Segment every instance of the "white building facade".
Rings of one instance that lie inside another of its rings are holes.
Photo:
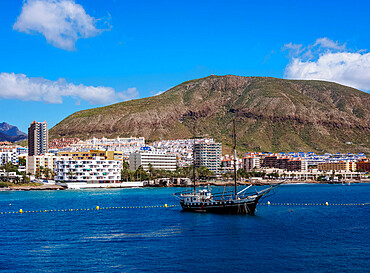
[[[13,164],[17,164],[18,160],[18,154],[14,151],[9,151],[7,152],[0,152],[0,166],[6,164],[7,162],[11,162]]]
[[[195,159],[195,166],[196,168],[203,167],[203,166],[208,168],[209,170],[214,172],[215,174],[219,174],[220,172],[222,145],[221,143],[211,142],[206,142],[202,143],[196,143],[195,146],[194,150],[195,154],[194,153]]]
[[[175,171],[177,166],[177,160],[176,155],[156,152],[147,151],[145,152],[139,152],[131,153],[129,159],[130,168],[131,170],[135,170],[140,166],[142,166],[144,170],[149,170],[149,163],[155,169],[162,169],[171,171]]]
[[[97,157],[92,160],[60,160],[56,161],[55,176],[55,182],[75,183],[82,182],[91,184],[112,183],[121,183],[121,174],[122,164],[120,161],[112,160],[105,160],[101,158]]]
[[[80,140],[79,142],[72,144],[68,147],[65,147],[57,151],[60,152],[86,152],[92,150],[117,151],[123,152],[123,156],[125,160],[129,160],[129,154],[137,151],[141,149],[141,147],[145,146],[145,137],[140,137],[120,138],[118,137],[114,139],[100,138],[102,139],[94,138],[84,141]]]
[[[260,157],[254,157],[250,156],[248,157],[244,157],[243,160],[243,166],[244,170],[248,172],[248,171],[252,171],[254,169],[260,169],[261,167],[260,161]]]
[[[46,153],[48,154],[40,155],[28,156],[26,161],[26,165],[27,173],[35,174],[37,170],[40,170],[40,167],[47,168],[54,170],[56,166],[55,164],[57,160],[66,159],[68,159],[68,157],[63,157],[57,156],[51,153]]]

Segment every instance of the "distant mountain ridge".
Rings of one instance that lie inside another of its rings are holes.
[[[0,141],[4,141],[15,142],[27,139],[27,134],[19,130],[18,127],[11,125],[5,122],[1,122],[3,123],[0,123]]]
[[[331,152],[361,152],[370,153],[370,94],[355,89],[334,83],[322,81],[291,80],[263,77],[244,77],[229,75],[225,76],[213,76],[185,82],[157,96],[114,104],[109,106],[80,111],[69,116],[52,128],[49,133],[51,138],[64,137],[78,137],[84,139],[92,137],[143,136],[148,140],[171,139],[191,137],[195,121],[198,135],[209,136],[229,146],[232,146],[232,120],[237,117],[237,132],[238,148],[242,151],[298,151]]]

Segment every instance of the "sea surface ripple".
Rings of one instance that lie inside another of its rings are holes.
[[[6,272],[68,272],[72,271],[91,272],[356,272],[370,272],[370,203],[369,205],[327,206],[262,205],[257,207],[256,216],[204,214],[182,212],[179,206],[166,208],[118,209],[11,214],[0,214],[0,270]],[[179,205],[173,195],[181,188],[144,188],[142,189],[114,189],[51,191],[0,192],[0,212],[18,211],[22,209],[28,211],[114,207]],[[274,203],[318,203],[343,204],[352,203],[361,204],[370,202],[370,184],[353,184],[349,185],[283,185],[278,193],[262,201]]]

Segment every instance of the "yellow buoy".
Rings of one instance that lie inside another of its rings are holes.
[[[166,204],[163,206],[167,208],[167,204]]]
[[[329,204],[330,203],[326,202],[325,205],[328,206]]]
[[[271,204],[269,200],[267,203],[269,206]]]
[[[99,206],[96,206],[96,210],[99,210]]]
[[[21,209],[20,208],[19,213],[23,213],[23,210]]]

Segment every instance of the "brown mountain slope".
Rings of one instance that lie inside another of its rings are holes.
[[[158,96],[114,104],[109,106],[76,112],[65,119],[50,130],[50,137],[74,136],[82,138],[97,137],[142,136],[150,140],[183,138],[191,137],[194,122],[196,122],[198,135],[207,135],[227,144],[231,144],[231,130],[233,117],[237,116],[237,127],[238,147],[243,151],[249,150],[264,151],[293,151],[370,152],[370,95],[352,88],[333,83],[320,81],[287,80],[259,77],[242,77],[230,76],[213,76],[183,83]],[[344,144],[350,141],[354,144]]]

